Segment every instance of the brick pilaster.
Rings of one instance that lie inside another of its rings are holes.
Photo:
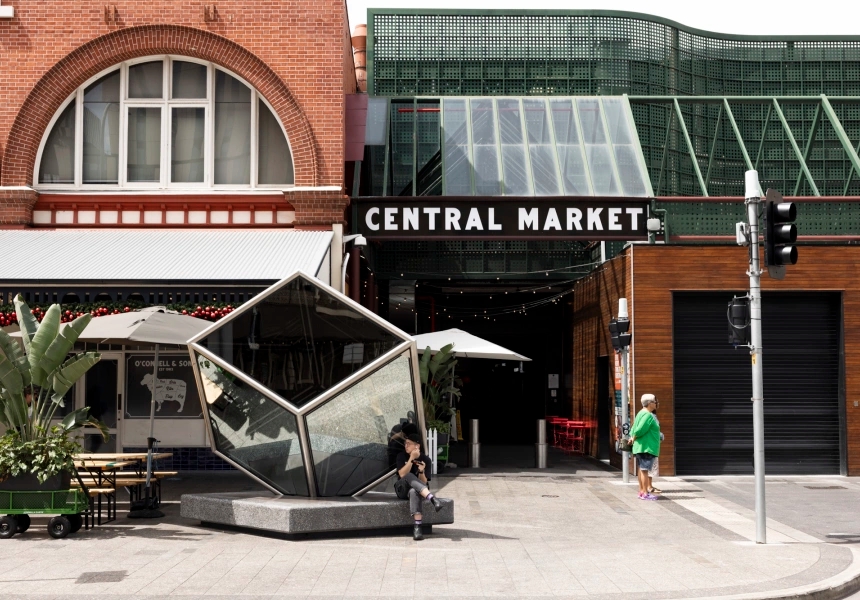
[[[0,188],[0,228],[12,227],[29,226],[33,224],[33,208],[37,201],[39,195],[37,191],[29,188]]]

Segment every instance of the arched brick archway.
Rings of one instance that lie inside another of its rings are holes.
[[[189,56],[213,62],[239,75],[258,90],[270,103],[283,123],[292,147],[296,185],[315,186],[319,180],[318,167],[318,146],[307,118],[283,80],[255,55],[234,42],[210,32],[183,26],[165,25],[148,25],[118,30],[92,40],[73,51],[56,64],[39,80],[25,100],[13,124],[5,147],[0,178],[3,186],[32,186],[33,168],[41,139],[52,117],[66,98],[89,78],[122,61],[149,55],[170,54]]]

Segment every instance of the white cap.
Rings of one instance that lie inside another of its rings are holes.
[[[756,198],[760,197],[760,187],[757,170],[749,170],[745,172],[745,198]]]
[[[626,298],[619,298],[619,303],[618,318],[628,318],[628,304]]]

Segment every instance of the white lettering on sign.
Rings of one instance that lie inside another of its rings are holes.
[[[460,230],[461,228],[459,222],[461,215],[460,210],[456,208],[448,207],[445,212],[445,230]]]
[[[483,230],[484,228],[480,218],[479,213],[477,208],[472,208],[470,211],[465,228],[467,231],[471,229]]]
[[[608,220],[609,218],[608,229],[611,230],[621,230],[622,226],[618,220],[622,212],[622,208],[608,208]]]
[[[643,208],[627,208],[625,212],[631,216],[631,225],[634,230],[637,230],[639,226],[638,223],[638,216],[643,214]]]
[[[529,229],[538,230],[538,209],[534,208],[529,210],[520,207],[518,212],[519,218],[519,230]]]
[[[582,220],[582,211],[577,208],[567,208],[567,230],[570,231],[575,227],[575,229],[581,231],[582,229],[581,218]]]
[[[366,224],[369,229],[373,231],[379,231],[379,222],[373,223],[372,217],[379,215],[380,211],[379,207],[373,207],[368,210],[366,217]]]
[[[428,208],[424,208],[423,211],[428,216],[429,220],[429,230],[434,231],[436,228],[436,216],[441,213],[441,209],[434,207],[430,207]]]
[[[587,212],[588,214],[587,222],[588,224],[588,230],[603,230],[603,227],[600,218],[603,208],[593,208],[589,207]]]
[[[398,228],[395,222],[396,214],[398,209],[394,207],[386,207],[384,210],[385,219],[384,217],[384,230],[397,230]]]
[[[488,208],[488,229],[497,231],[502,230],[502,225],[495,222],[495,208]]]
[[[543,229],[545,231],[551,229],[555,229],[561,231],[562,229],[557,213],[555,208],[550,208],[547,215]]]
[[[419,208],[403,208],[403,230],[407,232],[410,228],[414,230],[419,230]]]

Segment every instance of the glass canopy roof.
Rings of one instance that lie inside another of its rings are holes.
[[[368,139],[385,140],[385,146],[369,147],[371,195],[421,196],[426,195],[463,196],[613,196],[646,197],[653,195],[629,104],[625,97],[445,97],[436,99],[391,100],[388,115],[387,129],[382,136],[368,124]],[[388,99],[374,98],[374,102],[384,102]]]

